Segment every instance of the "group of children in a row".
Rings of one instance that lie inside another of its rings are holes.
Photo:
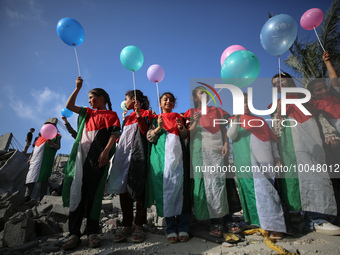
[[[89,235],[89,247],[96,247],[100,245],[99,230],[99,221],[102,198],[106,184],[106,193],[119,194],[123,217],[123,229],[117,232],[114,238],[114,243],[122,241],[131,235],[134,242],[142,242],[144,238],[143,226],[146,222],[146,208],[155,204],[158,216],[165,217],[168,243],[185,242],[189,240],[189,228],[191,211],[197,220],[210,219],[211,227],[209,234],[220,238],[225,230],[235,233],[242,231],[238,225],[232,223],[231,214],[242,209],[245,221],[271,232],[270,237],[279,240],[287,230],[284,211],[309,211],[309,219],[315,223],[315,228],[327,234],[340,234],[340,229],[325,220],[328,215],[338,216],[339,212],[339,179],[330,179],[328,172],[309,172],[307,176],[298,171],[292,171],[278,177],[274,172],[240,172],[241,167],[285,165],[287,166],[339,164],[340,101],[329,92],[324,81],[311,82],[307,87],[313,95],[313,100],[305,105],[311,111],[313,116],[306,116],[294,105],[287,105],[287,115],[282,116],[280,106],[271,118],[295,122],[297,126],[283,127],[280,121],[271,129],[265,121],[262,127],[249,126],[249,121],[262,118],[250,114],[245,94],[244,115],[232,117],[220,108],[208,107],[205,115],[201,114],[202,97],[208,97],[202,87],[195,88],[192,93],[195,108],[188,110],[183,117],[173,111],[176,101],[175,96],[169,92],[164,93],[160,98],[162,113],[157,116],[150,111],[148,98],[140,91],[128,91],[125,96],[126,109],[134,111],[123,119],[122,131],[118,115],[112,110],[109,95],[102,89],[94,89],[89,92],[89,101],[91,108],[79,107],[75,105],[76,98],[82,86],[82,80],[79,76],[76,81],[76,88],[67,101],[66,107],[79,114],[78,129],[73,148],[64,171],[63,203],[70,208],[69,223],[70,236],[63,243],[63,249],[73,249],[79,244],[81,235],[80,229],[84,213],[87,218],[85,234]],[[236,174],[238,192],[233,178],[226,178],[226,172],[217,172],[195,171],[195,166],[224,166],[228,164],[227,156],[230,138],[233,143],[234,163],[237,169]],[[293,79],[286,72],[273,77],[272,84],[278,87],[279,93],[281,87],[296,87]],[[326,51],[324,58],[333,88],[339,91],[336,74]],[[227,119],[237,121],[227,129],[225,125],[212,125],[214,119]],[[136,200],[136,216],[133,215],[133,205]],[[299,94],[289,94],[290,98],[297,98]]]

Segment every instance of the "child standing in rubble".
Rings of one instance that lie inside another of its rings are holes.
[[[87,221],[84,234],[89,235],[89,246],[92,248],[100,246],[101,241],[98,235],[100,229],[99,224],[99,220],[105,181],[107,176],[109,158],[112,156],[117,133],[120,129],[120,123],[116,112],[112,111],[110,99],[106,91],[100,88],[96,88],[91,90],[88,95],[91,108],[87,107],[80,107],[75,105],[75,101],[83,83],[82,77],[78,77],[76,81],[76,88],[70,96],[67,102],[66,107],[70,110],[79,114],[79,122],[78,133],[68,161],[64,170],[65,176],[63,190],[63,204],[70,207],[69,218],[69,236],[61,247],[65,250],[69,250],[77,247],[80,243],[81,232],[80,232],[83,216],[86,215]],[[108,105],[109,111],[105,106]]]

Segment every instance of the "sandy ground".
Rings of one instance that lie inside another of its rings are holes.
[[[167,243],[166,236],[146,232],[146,237],[145,242],[138,244],[133,243],[130,236],[124,243],[113,243],[113,234],[109,233],[102,235],[102,247],[94,249],[89,248],[87,238],[83,237],[83,243],[75,250],[70,252],[60,251],[48,254],[86,254],[90,255],[95,254],[107,255],[114,254],[183,254],[207,254],[211,255],[224,254],[237,254],[241,255],[246,254],[252,255],[265,254],[279,254],[267,246],[264,242],[264,237],[257,234],[244,236],[244,241],[236,244],[232,247],[227,248],[220,244],[205,240],[204,238],[193,237],[186,243],[181,243],[171,244]],[[287,236],[281,241],[275,243],[280,246],[292,253],[305,254],[340,254],[340,236],[329,236],[312,232],[305,235],[297,237]],[[201,236],[208,236],[206,231],[201,227],[194,227],[199,231],[204,231]],[[117,197],[112,200],[113,206],[119,206],[119,200]],[[56,240],[51,238],[45,244],[52,243]]]
[[[87,239],[83,239],[82,245],[72,252],[67,252],[61,251],[49,254],[86,254],[90,255],[95,254],[107,255],[112,254],[197,254],[212,254],[210,255],[221,254],[279,254],[272,250],[263,242],[264,238],[262,236],[254,235],[246,236],[246,241],[240,244],[230,248],[223,247],[222,245],[207,241],[203,239],[194,237],[190,239],[188,243],[167,244],[165,236],[147,233],[145,243],[134,244],[129,237],[124,243],[113,243],[113,234],[107,234],[102,237],[102,245],[100,248],[92,249],[88,248],[87,244]],[[283,240],[276,243],[292,253],[307,254],[340,254],[340,236],[326,236],[313,232],[299,238],[286,238]],[[54,238],[47,241],[53,242]]]

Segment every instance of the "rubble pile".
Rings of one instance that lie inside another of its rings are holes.
[[[25,203],[25,199],[18,191],[12,194],[8,192],[0,195],[0,254],[38,254],[56,252],[62,252],[61,245],[61,241],[68,235],[68,208],[63,207],[61,196],[46,196],[39,202],[35,200],[31,200]],[[114,234],[117,228],[121,227],[122,215],[118,198],[110,199],[103,201],[100,223],[103,235],[108,234]],[[154,208],[148,209],[147,223],[145,230],[153,234],[165,235],[165,223],[164,218],[158,217]],[[86,218],[82,226],[82,231],[84,231],[86,223]]]

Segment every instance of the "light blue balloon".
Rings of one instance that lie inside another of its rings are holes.
[[[241,88],[250,85],[258,77],[260,70],[260,63],[256,55],[250,51],[244,50],[234,52],[225,59],[221,68],[221,77],[224,83],[233,85],[237,86]]]
[[[281,14],[272,17],[266,22],[262,28],[260,36],[260,40],[263,47],[267,52],[273,55],[278,56],[285,52],[291,47],[295,40],[297,35],[297,24],[295,20],[290,16],[285,14]]]
[[[120,59],[123,66],[127,69],[131,71],[135,71],[139,70],[142,66],[144,61],[144,57],[143,54],[139,48],[135,46],[133,46],[129,45],[131,46],[127,46],[121,51],[120,55]]]
[[[61,111],[61,115],[67,118],[70,118],[73,114],[73,112],[66,108],[63,108]]]
[[[74,19],[72,18],[67,18],[60,19],[57,25],[57,31],[58,35],[63,42],[70,46],[79,46],[84,40],[84,30],[80,23]]]
[[[123,111],[128,111],[125,104],[126,101],[122,101],[121,103],[121,107]]]

